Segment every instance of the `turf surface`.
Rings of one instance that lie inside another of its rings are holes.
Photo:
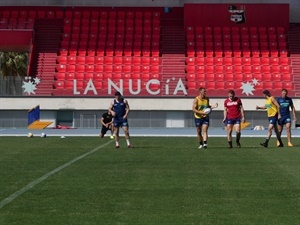
[[[209,138],[209,149],[198,150],[197,138],[132,138],[133,149],[127,149],[123,137],[120,149],[115,149],[113,141],[108,138],[100,140],[95,137],[77,137],[61,139],[57,137],[38,138],[14,137],[0,137],[0,202],[30,183],[50,172],[86,153],[93,151],[38,183],[0,208],[0,225],[20,224],[25,225],[95,225],[103,224],[154,225],[220,225],[265,225],[300,225],[300,151],[299,146],[291,148],[276,148],[273,138],[268,149],[259,146],[263,138],[242,138],[242,148],[227,149],[226,138]],[[100,146],[109,142],[105,147]]]

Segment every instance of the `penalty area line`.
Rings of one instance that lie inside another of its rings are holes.
[[[66,163],[47,173],[35,180],[31,182],[19,190],[15,192],[8,197],[4,199],[0,202],[0,209],[7,205],[8,204],[13,201],[21,195],[23,194],[51,176],[57,173],[73,164],[91,154],[108,145],[114,141],[110,141],[93,149],[81,155]]]

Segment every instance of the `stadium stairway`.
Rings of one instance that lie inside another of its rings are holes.
[[[289,47],[290,57],[291,62],[290,62],[292,70],[291,72],[292,74],[294,86],[295,95],[298,97],[300,97],[300,41],[299,43],[300,37],[300,25],[298,24],[290,24],[290,26],[288,38],[288,43]]]
[[[168,19],[166,20],[161,20],[161,38],[162,36],[161,45],[161,54],[162,52],[161,61],[161,73],[162,89],[162,93],[166,94],[168,91],[165,89],[169,88],[170,91],[174,90],[180,78],[185,83],[185,54],[186,50],[185,43],[185,35],[183,23],[183,19]],[[183,94],[184,93],[178,93],[178,95]]]
[[[39,78],[41,82],[37,86],[36,94],[46,96],[52,95],[57,54],[59,48],[61,32],[63,21],[59,19],[37,19],[35,22],[35,26],[34,47],[32,53],[31,63],[30,68],[30,76]]]

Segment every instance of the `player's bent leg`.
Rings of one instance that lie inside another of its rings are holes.
[[[265,141],[265,142],[259,144],[262,146],[267,148],[268,147],[268,143],[270,138],[272,134],[272,130],[274,126],[273,124],[269,124],[268,128],[267,137]]]
[[[103,126],[100,133],[99,137],[102,138],[103,138],[106,133],[108,129],[107,128]]]

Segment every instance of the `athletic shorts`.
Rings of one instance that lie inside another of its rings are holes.
[[[111,130],[109,125],[109,127],[102,126],[101,133],[103,135],[105,135],[109,129],[110,130]]]
[[[113,124],[114,122],[114,127],[128,127],[129,126],[128,123],[127,119],[123,120],[122,118],[122,120],[118,120],[114,119]]]
[[[268,117],[269,123],[270,124],[276,125],[276,124],[278,121],[278,116],[276,115],[277,116]]]
[[[195,118],[195,126],[198,127],[202,126],[203,125],[208,125],[209,127],[209,118],[207,117],[203,117],[205,118]]]
[[[241,124],[241,119],[239,118],[237,119],[226,119],[226,125],[231,124],[229,125],[234,125]]]
[[[280,125],[284,125],[288,123],[291,123],[291,117],[289,116],[284,116],[286,117],[282,117],[278,120],[278,124]]]

